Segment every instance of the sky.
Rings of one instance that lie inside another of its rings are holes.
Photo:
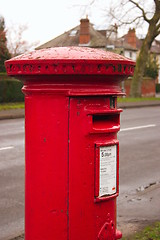
[[[76,26],[80,24],[80,19],[87,15],[92,23],[99,27],[104,24],[102,14],[100,9],[95,5],[94,10],[94,14],[89,7],[85,8],[93,0],[47,0],[43,1],[37,0],[0,0],[0,15],[4,17],[7,28],[11,28],[17,25],[25,25],[28,27],[24,34],[23,38],[29,42],[38,42],[39,45],[46,42]],[[109,4],[110,0],[97,0],[105,7]]]
[[[114,8],[115,3],[119,3],[119,0],[95,0],[91,8],[90,3],[94,0],[26,0],[0,0],[0,15],[4,17],[7,30],[8,29],[12,29],[18,26],[23,25],[27,26],[27,30],[24,32],[23,39],[30,43],[30,44],[35,43],[38,45],[42,44],[71,29],[80,24],[80,18],[85,18],[87,14],[90,21],[95,27],[101,29],[107,29],[110,23],[108,21],[105,10],[109,8],[111,4]],[[121,29],[120,35],[127,33],[126,29]],[[152,3],[152,0],[146,0],[147,2]],[[140,33],[144,32],[140,28]]]

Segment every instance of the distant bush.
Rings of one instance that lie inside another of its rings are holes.
[[[158,75],[158,71],[159,67],[158,62],[155,56],[153,55],[149,55],[147,60],[146,63],[144,74],[144,76],[154,78],[152,79],[156,79]]]
[[[24,96],[22,92],[21,93],[21,89],[23,85],[21,82],[15,79],[6,79],[1,76],[0,79],[0,103],[18,102],[23,102],[24,100]]]
[[[156,84],[156,93],[160,93],[160,84]]]

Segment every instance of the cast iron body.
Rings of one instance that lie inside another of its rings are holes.
[[[5,62],[8,75],[14,76],[24,82],[23,90],[25,97],[25,209],[25,240],[76,240],[117,239],[121,238],[121,233],[116,230],[116,198],[119,192],[119,143],[117,139],[117,133],[120,129],[120,114],[121,110],[117,108],[117,96],[122,95],[120,83],[124,79],[133,74],[135,63],[132,61],[116,54],[104,51],[86,48],[65,47],[40,50],[19,56],[10,60]],[[111,184],[104,181],[103,170],[100,164],[102,160],[106,161],[104,170],[107,178],[111,178]],[[107,187],[110,187],[115,181],[115,185],[109,191]],[[102,189],[107,194],[100,193]],[[110,172],[106,169],[110,166]],[[113,153],[110,152],[112,148]]]

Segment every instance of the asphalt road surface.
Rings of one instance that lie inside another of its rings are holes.
[[[160,219],[160,107],[151,107],[149,108],[125,109],[121,115],[121,130],[118,136],[120,143],[120,195],[118,199],[118,224],[120,229],[122,229],[124,234],[128,234],[135,231],[140,227]]]
[[[126,109],[121,115],[121,130],[117,137],[120,141],[120,195],[118,199],[118,225],[125,235],[126,234],[135,231],[138,227],[156,220],[160,220],[160,206],[159,202],[160,196],[160,107],[148,107],[148,108]],[[24,119],[16,119],[14,120],[1,120],[0,123],[0,240],[5,240],[21,234],[24,230],[24,157]]]
[[[0,123],[0,239],[9,239],[9,238],[20,234],[24,229],[24,119],[16,119],[14,120],[1,120]]]

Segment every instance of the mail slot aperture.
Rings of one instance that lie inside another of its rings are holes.
[[[112,114],[104,114],[100,115],[102,114],[93,115],[93,122],[92,120],[93,127],[93,131],[98,132],[114,132],[119,130],[120,128],[120,117],[119,113],[114,112],[116,113]]]

